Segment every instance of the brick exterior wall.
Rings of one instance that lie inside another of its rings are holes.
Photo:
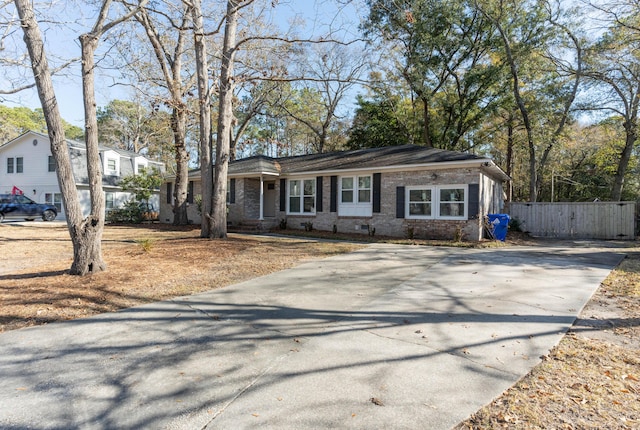
[[[255,220],[260,219],[260,180],[252,178],[240,179],[239,182],[244,183],[244,194],[243,198],[244,214],[244,219]]]
[[[374,229],[376,235],[450,240],[461,236],[464,240],[480,240],[482,236],[482,219],[490,208],[490,204],[495,201],[494,193],[496,187],[501,193],[501,185],[481,173],[477,168],[464,169],[436,170],[384,173],[381,176],[381,213],[373,213],[371,217],[349,217],[339,216],[337,212],[330,212],[330,177],[326,176],[323,181],[323,212],[318,212],[314,215],[288,215],[283,211],[276,211],[276,219],[287,219],[287,228],[304,229],[306,223],[312,223],[314,229],[328,231],[336,230],[342,232],[367,234]],[[396,189],[401,186],[424,185],[452,185],[455,184],[478,184],[480,194],[479,209],[480,217],[469,213],[470,220],[441,220],[437,219],[423,220],[396,218]]]
[[[167,183],[165,183],[161,186],[160,193],[159,221],[163,223],[173,223],[174,216],[172,203],[167,203]],[[194,203],[187,203],[187,214],[189,222],[193,224],[201,224],[201,219],[195,200],[195,196],[201,195],[201,185],[199,180],[193,182]],[[175,183],[172,181],[172,194],[174,189]]]
[[[280,180],[275,182],[275,218],[264,221],[264,227],[278,225],[281,221],[286,220],[287,228],[304,229],[306,223],[311,223],[316,230],[368,234],[375,229],[375,234],[384,236],[450,240],[460,238],[474,241],[483,238],[483,218],[488,213],[498,213],[503,209],[502,185],[485,175],[478,168],[448,169],[381,173],[380,213],[374,213],[370,216],[339,216],[339,212],[330,212],[331,196],[331,183],[330,176],[324,176],[322,183],[322,212],[318,212],[314,215],[287,215],[285,211],[280,211]],[[397,187],[417,186],[460,185],[462,184],[477,184],[479,188],[478,214],[468,214],[468,220],[457,220],[431,219],[427,220],[396,218],[396,199]],[[253,178],[238,178],[235,182],[235,204],[229,204],[228,220],[233,225],[239,225],[244,221],[260,219],[260,180]],[[161,213],[160,218],[162,222],[171,222],[173,218],[171,206],[166,203],[166,184],[161,191]],[[189,206],[189,219],[196,223],[201,221],[194,204]],[[194,184],[194,194],[200,194],[200,184],[198,180]]]

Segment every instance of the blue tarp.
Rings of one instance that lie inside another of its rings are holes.
[[[501,241],[505,241],[507,233],[510,216],[507,214],[488,214],[487,216],[490,224],[492,227],[492,231],[494,238]]]

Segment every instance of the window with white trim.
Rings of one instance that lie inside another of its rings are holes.
[[[12,158],[7,158],[7,173],[23,173],[23,157],[14,157],[16,158],[10,157]]]
[[[429,188],[408,188],[408,209],[407,211],[408,217],[425,218],[432,218],[432,198],[433,190]]]
[[[288,213],[293,214],[315,214],[316,186],[316,178],[312,179],[297,179],[288,181]]]
[[[340,178],[339,205],[338,211],[340,216],[372,216],[372,177],[369,175],[361,176],[345,176]]]
[[[120,157],[118,153],[112,150],[109,150],[102,153],[103,161],[103,169],[104,175],[109,176],[120,176]]]
[[[105,207],[107,210],[114,209],[115,205],[115,194],[111,192],[106,192],[105,195]]]
[[[405,216],[409,219],[445,219],[460,220],[467,219],[467,211],[468,205],[467,194],[468,185],[444,185],[440,186],[407,186],[405,200]]]
[[[53,156],[48,156],[48,172],[55,172],[56,170],[56,164],[55,160]]]
[[[354,186],[355,186],[353,177],[342,177],[341,180],[341,203],[354,203]]]
[[[466,195],[465,188],[461,187],[451,187],[449,188],[439,187],[439,218],[462,218],[466,219],[465,209]]]

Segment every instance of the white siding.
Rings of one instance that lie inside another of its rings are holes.
[[[48,161],[51,154],[49,141],[48,137],[33,132],[29,132],[10,142],[0,147],[0,193],[11,193],[14,186],[23,191],[24,195],[39,203],[45,203],[45,193],[60,193],[56,172],[48,172]],[[89,192],[87,185],[77,185],[82,210],[84,215],[88,215],[90,208]],[[84,182],[86,175],[86,162],[82,160],[71,160],[77,182]],[[23,157],[23,173],[15,173],[15,162],[14,165],[14,173],[7,173],[7,158]],[[115,193],[115,203],[120,206],[133,196],[129,193],[124,193],[116,186],[106,190]],[[105,152],[107,157],[103,154],[103,166],[108,158],[117,159],[117,166],[120,170],[121,158],[117,152],[110,150]],[[156,166],[163,170],[163,165],[149,160],[144,157],[134,157],[140,163],[144,162],[149,166]],[[151,200],[156,207],[160,206],[158,194],[154,194]],[[85,157],[85,150],[80,150],[72,153]],[[57,219],[64,219],[64,210],[58,214]],[[129,162],[129,158],[124,158]],[[37,144],[32,143],[36,140]]]
[[[60,193],[55,172],[48,172],[48,157],[51,155],[49,141],[44,139],[37,135],[27,134],[9,145],[3,146],[0,155],[0,193],[10,193],[14,186],[22,190],[25,195],[35,201],[41,203],[45,203],[45,193]],[[7,158],[23,157],[23,173],[18,173],[12,173],[7,173]],[[33,145],[34,140],[38,143]]]

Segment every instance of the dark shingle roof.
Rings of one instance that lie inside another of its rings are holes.
[[[235,160],[229,163],[229,174],[270,174],[279,175],[281,172],[279,162],[282,159],[276,159],[261,155]]]
[[[373,148],[293,157],[279,158],[283,173],[297,173],[307,171],[340,170],[413,165],[472,160],[479,160],[484,158],[475,155],[413,145]]]
[[[262,173],[283,174],[371,168],[415,165],[472,160],[481,160],[485,158],[470,154],[425,147],[414,145],[373,148],[277,158],[273,158],[261,155],[237,160],[230,162],[229,169],[229,174],[251,174]]]
[[[245,177],[264,174],[277,176],[281,175],[316,172],[328,172],[375,168],[401,168],[405,166],[430,165],[440,163],[474,161],[491,163],[486,165],[493,174],[504,180],[508,180],[507,176],[487,158],[471,154],[413,145],[385,147],[286,157],[276,158],[261,155],[230,161],[228,175]]]

